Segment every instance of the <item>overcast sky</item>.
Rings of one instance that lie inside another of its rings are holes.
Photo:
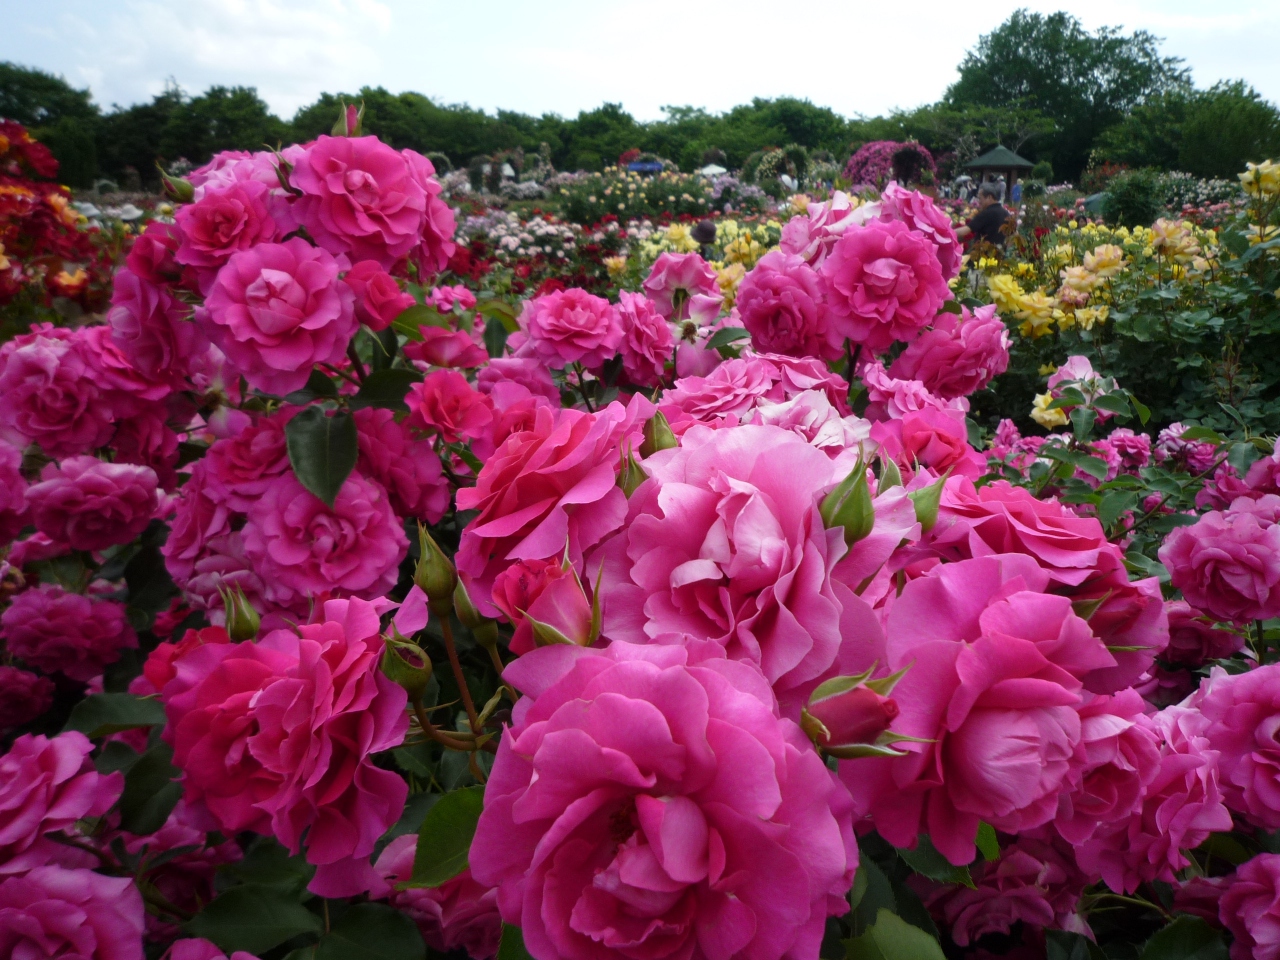
[[[873,115],[935,101],[953,79],[962,54],[1020,5],[1047,12],[1067,7],[1091,29],[1106,25],[1146,29],[1165,39],[1164,52],[1186,59],[1199,86],[1241,77],[1280,103],[1280,4],[1240,0],[1083,0],[1035,2],[911,0],[907,2],[704,0],[451,0],[0,0],[5,26],[0,33],[0,58],[59,73],[76,86],[88,86],[103,107],[150,99],[170,77],[191,93],[215,84],[252,86],[285,119],[323,92],[353,91],[364,85],[419,91],[446,103],[572,115],[606,101],[620,102],[639,119],[657,119],[664,104],[703,106],[717,112],[758,97],[799,96],[849,115]]]

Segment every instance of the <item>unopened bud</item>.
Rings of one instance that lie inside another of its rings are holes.
[[[640,454],[642,458],[646,458],[661,450],[673,448],[678,446],[678,441],[671,429],[669,422],[661,411],[657,411],[651,419],[646,422],[644,429],[644,440],[640,448]]]
[[[886,454],[882,454],[881,461],[881,471],[878,486],[878,492],[882,493],[890,488],[903,485],[902,475],[896,462]]]
[[[354,104],[348,105],[340,100],[340,114],[338,119],[331,131],[332,136],[358,137],[362,135],[362,122],[365,108],[363,102],[358,110]]]
[[[477,643],[487,650],[496,649],[499,638],[496,622],[482,615],[476,608],[470,597],[465,585],[460,578],[455,587],[453,599],[455,613],[462,624],[470,630]]]
[[[249,602],[243,590],[237,583],[226,589],[220,589],[225,611],[225,627],[228,634],[235,643],[255,639],[260,627],[260,617]]]
[[[170,198],[181,203],[190,203],[194,198],[194,187],[190,182],[182,178],[172,176],[157,165],[160,175],[163,191]]]
[[[521,611],[529,625],[539,646],[558,644],[570,644],[580,646],[590,646],[600,634],[598,598],[595,604],[588,602],[581,582],[576,573],[568,575],[549,582],[527,611]]]
[[[647,473],[640,464],[636,461],[629,444],[621,455],[621,463],[617,483],[628,499],[642,483],[649,478]]]
[[[921,524],[922,531],[928,533],[936,524],[940,507],[940,498],[949,472],[929,486],[909,492],[909,496],[915,507],[916,520]]]
[[[454,589],[457,581],[455,566],[442,551],[423,525],[419,524],[420,557],[414,575],[414,581],[427,595],[430,612],[437,617],[448,617],[452,609]]]
[[[421,698],[429,683],[433,672],[433,666],[428,656],[418,645],[398,636],[385,638],[381,666],[382,673],[407,691],[412,702]]]
[[[898,704],[888,695],[905,671],[877,680],[869,680],[869,672],[860,675],[834,678],[817,687],[801,714],[801,727],[814,743],[825,753],[841,759],[875,756],[903,756],[903,752],[893,748],[891,744],[918,739],[892,733],[888,728],[899,712]]]
[[[875,517],[874,508],[867,481],[865,464],[860,458],[849,476],[825,496],[820,506],[820,513],[827,529],[843,527],[846,544],[851,545],[868,536],[874,525]]]

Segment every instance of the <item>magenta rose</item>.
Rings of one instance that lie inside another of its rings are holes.
[[[579,364],[593,371],[618,354],[623,338],[623,328],[616,308],[607,301],[577,287],[554,292],[526,301],[519,319],[521,329],[528,335],[528,347],[542,364],[556,369]]]
[[[357,319],[372,330],[379,331],[386,329],[399,314],[415,303],[413,297],[401,289],[395,279],[377,261],[365,260],[353,265],[342,279],[355,293],[355,309]]]
[[[438,522],[448,509],[451,498],[451,489],[443,473],[441,462],[429,440],[415,438],[408,427],[396,420],[394,412],[386,409],[364,408],[354,413],[358,429],[359,459],[356,467],[362,474],[376,481],[386,489],[391,505],[397,516],[419,518],[431,523]]]
[[[323,606],[323,620],[291,630],[275,630],[254,643],[201,645],[175,660],[176,674],[160,692],[168,717],[164,737],[174,748],[174,762],[183,772],[187,803],[205,808],[224,832],[251,830],[275,836],[295,854],[305,843],[306,859],[319,867],[309,889],[325,897],[353,896],[381,883],[367,861],[379,837],[401,816],[408,788],[401,777],[373,765],[372,755],[401,745],[408,726],[405,690],[384,677],[379,667],[383,644],[376,607],[361,600],[328,600]]]
[[[112,435],[114,418],[101,385],[99,367],[84,338],[67,331],[40,328],[0,345],[0,394],[5,400],[0,406],[0,436],[20,449],[37,442],[49,457],[78,455],[105,445]]]
[[[231,532],[231,511],[213,475],[210,458],[206,457],[192,465],[188,480],[180,489],[168,536],[161,548],[168,571],[174,580],[180,585],[194,574],[195,565],[211,540]]]
[[[905,351],[893,362],[889,372],[895,378],[921,381],[929,391],[945,399],[967,396],[988,386],[994,378],[1007,370],[1009,361],[1009,334],[1004,322],[997,316],[993,304],[971,311],[965,306],[959,316],[949,313],[941,314],[930,327],[909,343]]]
[[[64,831],[74,835],[77,820],[104,815],[120,797],[124,782],[122,773],[98,774],[91,759],[92,743],[80,732],[67,732],[51,738],[29,734],[18,737],[0,761],[0,876],[17,875],[50,862],[65,847],[46,838],[46,834]]]
[[[67,593],[57,586],[47,584],[20,593],[0,617],[7,650],[30,665],[48,673],[61,672],[74,680],[87,681],[100,674],[106,666],[118,660],[123,650],[137,648],[137,637],[126,617],[123,605],[112,601],[96,600],[77,594]]]
[[[868,400],[864,413],[867,418],[874,421],[900,419],[910,412],[928,409],[955,411],[955,419],[962,419],[969,409],[969,402],[963,398],[947,400],[931,392],[922,381],[898,379],[888,373],[880,361],[872,361],[861,364],[858,373],[865,387]]]
[[[906,412],[901,418],[873,423],[870,432],[871,439],[879,444],[884,454],[892,458],[907,473],[913,473],[918,467],[927,469],[940,476],[949,471],[958,476],[976,480],[987,472],[985,459],[970,446],[963,414],[953,411],[927,407],[923,409]]]
[[[119,422],[111,441],[115,463],[130,464],[153,469],[161,489],[171,492],[177,487],[177,464],[180,457],[180,438],[168,425],[168,411],[163,408],[149,407],[135,415]]]
[[[198,938],[188,938],[174,941],[161,960],[258,960],[255,956],[245,951],[234,951],[228,956],[220,948],[210,941]]]
[[[521,560],[509,566],[495,577],[491,593],[492,604],[515,628],[509,647],[512,654],[521,655],[537,647],[532,627],[525,615],[535,606],[544,593],[557,581],[574,577],[572,569],[566,570],[561,559],[545,559]],[[573,589],[578,589],[575,581]]]
[[[702,257],[695,253],[682,254],[666,252],[659,255],[642,285],[644,293],[654,304],[659,314],[666,319],[673,322],[692,320],[700,326],[710,325],[719,313],[722,299],[715,271]]]
[[[261,244],[274,242],[284,232],[272,217],[268,206],[270,187],[257,180],[240,180],[216,189],[206,189],[201,197],[193,203],[180,206],[175,215],[180,242],[174,258],[179,264],[195,267],[201,291],[207,294],[218,269],[234,254]]]
[[[456,231],[456,221],[453,209],[441,198],[443,187],[436,178],[434,166],[429,159],[410,149],[400,151],[409,168],[410,176],[424,191],[427,199],[424,221],[420,232],[421,242],[411,251],[411,256],[417,263],[420,273],[425,277],[445,270],[456,249],[456,244],[451,240]]]
[[[809,203],[804,214],[791,219],[782,229],[779,248],[786,253],[800,256],[815,269],[819,269],[836,243],[847,230],[876,216],[878,209],[875,204],[858,205],[858,200],[837,189],[829,201]]]
[[[402,351],[405,357],[419,364],[449,368],[471,368],[483,366],[490,360],[487,350],[476,343],[472,335],[463,330],[452,330],[439,327],[423,327],[419,328],[422,340],[404,344]]]
[[[497,952],[502,932],[502,921],[497,902],[497,890],[477,884],[468,869],[437,887],[396,890],[395,885],[411,880],[418,836],[410,834],[392,840],[376,861],[375,868],[394,890],[390,896],[390,904],[413,918],[430,949],[443,953],[462,948],[473,960],[490,960]]]
[[[751,335],[752,346],[758,351],[837,360],[843,353],[843,339],[829,325],[823,285],[820,277],[801,257],[774,250],[764,256],[742,281],[736,294],[735,305],[743,326]]]
[[[927,238],[934,246],[945,280],[959,275],[963,253],[962,245],[957,237],[949,216],[937,207],[933,199],[917,191],[905,189],[893,181],[885,188],[880,201],[880,220],[901,221],[915,232]]]
[[[258,612],[267,628],[278,626],[280,614],[287,614],[286,620],[293,622],[298,614],[285,608],[279,607],[266,598],[267,587],[245,552],[242,533],[238,531],[227,531],[206,541],[186,575],[174,580],[182,591],[184,600],[194,609],[204,611],[211,622],[217,624],[225,623],[224,591],[239,587],[252,607]]]
[[[28,509],[25,498],[28,485],[22,473],[23,452],[11,443],[0,440],[0,545],[6,545],[16,537],[28,523]]]
[[[845,231],[820,269],[826,285],[829,319],[836,334],[879,354],[896,341],[908,341],[933,320],[950,294],[932,242],[897,221],[876,221]]]
[[[285,433],[285,427],[298,408],[285,407],[270,416],[257,416],[235,434],[215,441],[207,452],[202,473],[207,479],[208,495],[236,512],[247,512],[277,478],[290,470]]]
[[[1152,455],[1151,437],[1146,434],[1136,434],[1128,428],[1115,428],[1107,438],[1120,457],[1122,466],[1127,470],[1137,470],[1150,464]]]
[[[24,725],[44,713],[53,704],[54,684],[48,679],[12,666],[0,666],[0,731],[7,731]]]
[[[291,471],[275,478],[251,509],[243,533],[245,552],[264,581],[268,599],[289,607],[326,592],[370,599],[382,596],[395,585],[399,563],[407,553],[408,543],[403,527],[393,512],[385,489],[353,470],[337,494],[332,508],[304,488]]]
[[[157,286],[175,283],[181,279],[182,269],[174,257],[179,245],[179,236],[173,224],[154,219],[148,221],[142,233],[135,238],[126,258],[125,268],[137,277]],[[117,271],[117,283],[122,271]]]
[[[1228,658],[1244,648],[1244,637],[1239,633],[1228,628],[1218,628],[1215,621],[1206,618],[1184,601],[1171,601],[1166,604],[1166,610],[1169,620],[1170,641],[1161,658],[1168,663],[1198,668],[1209,661]]]
[[[487,436],[493,420],[493,408],[490,399],[475,389],[462,374],[449,370],[438,370],[426,376],[422,382],[412,384],[405,401],[411,411],[407,424],[418,429],[437,432],[446,443],[456,443],[462,440],[476,441]]]
[[[109,463],[90,456],[77,456],[46,466],[39,482],[29,488],[26,495],[33,523],[49,537],[66,543],[76,550],[97,551],[132,541],[142,533],[156,513],[158,505],[157,476],[149,467],[120,463]]]
[[[206,333],[253,386],[269,393],[284,395],[304,387],[315,364],[340,362],[357,327],[352,290],[337,279],[341,264],[328,253],[296,237],[282,243],[262,244],[232,256],[219,273],[197,318]]]
[[[1276,511],[1280,511],[1280,497],[1268,495],[1255,501],[1247,498],[1237,499],[1226,512],[1215,511],[1204,514],[1194,525],[1174,529],[1158,552],[1160,560],[1170,571],[1173,586],[1181,590],[1188,603],[1218,619],[1239,622],[1269,619],[1280,615],[1280,526],[1276,522]]]
[[[106,318],[114,344],[140,373],[155,380],[179,382],[198,355],[208,347],[205,335],[190,318],[190,309],[174,297],[167,289],[139,276],[127,267],[117,271],[113,281],[112,304]]]
[[[544,398],[557,407],[561,399],[559,391],[546,367],[533,358],[521,358],[502,357],[493,359],[477,373],[476,387],[481,393],[494,397],[507,385],[517,385],[526,391],[517,399],[522,399],[526,396],[536,396]],[[495,405],[506,406],[495,399]]]
[[[623,337],[620,345],[625,376],[636,386],[654,387],[664,380],[667,362],[672,361],[675,344],[670,325],[657,311],[652,301],[640,294],[622,291],[616,308],[623,330]]]
[[[1277,960],[1280,956],[1280,855],[1262,852],[1240,866],[1221,892],[1218,917],[1235,938],[1230,953],[1231,960]]]
[[[1280,706],[1280,665],[1271,664],[1236,675],[1227,674],[1221,667],[1215,667],[1196,695],[1196,702],[1207,724],[1203,732],[1212,749],[1218,752],[1221,785],[1227,806],[1268,831],[1280,828]]]
[[[87,869],[67,869],[57,866],[40,866],[21,877],[9,877],[0,883],[0,956],[15,958],[66,958],[70,960],[143,960],[144,901],[131,877],[109,877]]]
[[[503,921],[521,926],[527,948],[537,960],[610,958],[623,948],[633,958],[734,956],[746,953],[760,960],[816,955],[828,915],[843,914],[857,861],[847,795],[793,722],[777,718],[768,686],[751,666],[717,659],[690,665],[686,650],[614,644],[602,651],[562,646],[537,649],[509,666],[505,677],[528,697],[502,741],[486,790],[486,802],[469,855],[472,875],[480,884],[496,886]]]

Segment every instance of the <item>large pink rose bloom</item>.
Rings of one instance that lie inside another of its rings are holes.
[[[497,886],[503,920],[521,926],[526,946],[537,960],[607,960],[621,952],[635,959],[748,957],[764,960],[816,956],[827,916],[843,914],[857,859],[846,794],[793,722],[777,718],[769,688],[747,664],[715,659],[689,665],[686,650],[616,644],[602,651],[560,646],[535,650],[508,667],[505,677],[527,695],[513,711],[513,725],[501,742],[470,856],[472,875],[482,884]]]
[[[124,784],[123,775],[118,772],[103,775],[96,772],[90,757],[93,744],[80,732],[67,732],[55,737],[25,735],[16,739],[7,754],[0,758],[0,876],[18,875],[56,859],[66,848],[44,835],[61,831],[74,833],[77,820],[104,815],[119,798]]]
[[[8,652],[20,658],[28,664],[48,673],[61,672],[73,680],[87,681],[101,673],[106,666],[118,660],[123,650],[137,648],[137,636],[126,619],[123,605],[112,601],[99,601],[46,584],[19,594],[0,618],[0,623]]]
[[[623,338],[623,330],[616,308],[607,301],[577,287],[554,292],[526,301],[519,319],[521,329],[528,335],[528,347],[536,358],[549,367],[560,368],[580,364],[589,369],[597,369],[617,354]]]
[[[399,152],[372,136],[356,138],[321,136],[297,158],[289,181],[304,193],[296,202],[299,217],[315,241],[335,256],[345,254],[356,260],[375,260],[388,270],[430,239],[430,270],[438,270],[451,253],[452,214],[436,210],[431,202],[440,191],[431,162],[411,151]]]
[[[1261,853],[1240,866],[1220,896],[1218,916],[1234,937],[1230,954],[1231,960],[1277,960],[1280,956],[1280,854]]]
[[[393,411],[371,407],[356,411],[354,415],[358,429],[359,460],[356,467],[363,474],[381,484],[387,491],[391,505],[397,516],[419,518],[431,523],[438,522],[448,509],[452,494],[439,458],[429,440],[415,438],[406,424],[398,422]]]
[[[843,528],[825,529],[818,507],[823,494],[845,478],[853,463],[839,464],[795,434],[777,427],[746,425],[723,431],[696,426],[685,433],[680,446],[654,454],[644,462],[651,479],[632,495],[627,526],[588,561],[588,574],[603,561],[604,635],[615,641],[688,645],[702,655],[723,653],[758,666],[781,698],[795,699],[796,688],[807,690],[833,669],[843,643],[871,646],[879,641],[879,630],[868,607],[832,575],[846,551]]]
[[[87,869],[66,869],[56,866],[40,866],[21,877],[9,877],[0,884],[0,955],[20,960],[50,957],[68,960],[144,960],[142,939],[144,914],[142,898],[131,877],[109,877]]]
[[[203,310],[196,315],[206,333],[254,387],[280,396],[303,388],[315,363],[340,361],[358,326],[354,311],[354,292],[337,278],[341,264],[328,253],[296,237],[283,243],[262,244],[233,255],[218,273]]]
[[[205,336],[190,318],[190,309],[177,300],[167,289],[139,276],[127,267],[117,271],[113,281],[112,304],[106,318],[115,344],[134,367],[144,376],[161,381],[179,381],[196,357],[208,347]]]
[[[28,522],[28,511],[25,496],[28,486],[22,471],[23,454],[19,448],[0,439],[0,545],[6,545],[18,535]]]
[[[411,880],[418,836],[410,834],[393,839],[376,861],[375,868],[394,890],[390,896],[391,904],[411,917],[418,926],[426,942],[433,950],[444,953],[461,948],[474,960],[488,960],[496,954],[502,934],[502,919],[498,909],[496,889],[483,886],[473,879],[469,870],[435,888],[394,889],[397,884]]]
[[[171,521],[169,534],[161,548],[169,574],[180,585],[193,574],[194,568],[210,541],[231,532],[231,510],[215,476],[211,456],[192,464],[188,480],[180,489],[175,513]]]
[[[1159,553],[1160,560],[1170,571],[1173,585],[1180,590],[1191,605],[1219,619],[1240,622],[1269,619],[1280,616],[1280,528],[1275,519],[1280,507],[1280,497],[1268,495],[1256,501],[1246,498],[1237,499],[1226,512],[1215,511],[1204,514],[1193,526],[1176,528],[1167,538]]]
[[[931,326],[911,342],[890,368],[891,375],[898,378],[922,381],[931,392],[945,399],[966,396],[986,387],[996,376],[1007,371],[1009,360],[1009,335],[1004,323],[996,314],[993,304],[971,311],[964,306],[960,316],[948,313],[940,315]]]
[[[1237,675],[1229,675],[1221,667],[1215,667],[1196,695],[1196,702],[1207,723],[1204,734],[1212,748],[1219,753],[1220,782],[1228,806],[1268,831],[1280,828],[1280,672],[1280,665],[1271,664]]]
[[[901,221],[914,231],[925,237],[934,245],[944,278],[949,280],[959,274],[963,252],[962,246],[955,233],[950,217],[941,210],[931,198],[917,191],[906,189],[892,181],[883,192],[880,202],[880,220]]]
[[[405,691],[382,675],[379,665],[383,645],[376,606],[360,600],[329,600],[324,604],[321,622],[271,632],[255,643],[201,645],[174,660],[175,675],[160,692],[169,719],[164,736],[174,748],[174,762],[183,772],[187,802],[209,814],[217,828],[229,833],[247,829],[276,837],[296,854],[306,833],[306,857],[319,868],[309,889],[326,897],[351,896],[379,883],[367,860],[378,838],[400,817],[408,789],[403,779],[372,764],[371,755],[400,745],[408,726]]]
[[[268,599],[290,607],[327,591],[371,599],[382,596],[396,584],[398,566],[409,548],[403,527],[391,508],[386,490],[353,470],[339,491],[332,508],[304,488],[291,471],[275,478],[249,512],[243,532],[245,552],[265,582]]]
[[[808,390],[820,390],[843,417],[848,414],[848,383],[832,372],[818,358],[797,358],[774,354],[746,356],[721,363],[706,376],[688,376],[676,381],[675,388],[664,393],[662,409],[678,430],[678,421],[694,420],[710,424],[733,416],[742,421],[762,401],[774,403],[791,399]]]
[[[498,615],[489,598],[495,577],[513,562],[563,556],[567,548],[572,562],[580,564],[584,552],[621,526],[627,514],[627,498],[616,482],[621,450],[628,442],[637,451],[643,441],[643,426],[653,407],[637,395],[626,408],[615,402],[595,414],[538,407],[531,428],[512,433],[486,462],[473,487],[459,489],[456,496],[458,510],[479,510],[479,515],[464,529],[455,561],[459,571],[473,590],[472,598],[487,616]]]
[[[805,213],[793,218],[783,227],[779,247],[785,253],[799,256],[816,269],[821,266],[840,237],[849,229],[875,218],[879,213],[879,206],[875,203],[856,205],[858,201],[842,191],[836,190],[829,201],[809,203]]]
[[[877,221],[845,231],[820,269],[826,284],[830,322],[836,333],[877,354],[886,350],[895,341],[909,341],[934,319],[950,294],[932,242],[898,221]]]
[[[820,277],[801,257],[774,250],[764,256],[739,285],[735,301],[743,326],[751,335],[752,346],[758,351],[803,356],[814,356],[829,360],[839,359],[843,351],[843,338],[833,331],[828,322],[824,288]]]
[[[710,325],[719,313],[722,297],[714,269],[697,253],[680,254],[667,252],[658,257],[642,285],[644,292],[654,303],[658,313],[666,319],[675,322],[690,320],[702,326]]]
[[[201,475],[207,478],[208,495],[236,512],[246,512],[262,495],[276,478],[290,469],[284,428],[298,408],[285,407],[270,416],[257,416],[234,434],[215,441],[206,454]]]
[[[34,442],[50,457],[69,456],[84,453],[108,443],[113,430],[113,416],[100,380],[99,367],[84,338],[50,328],[16,338],[0,347],[0,394],[5,400],[0,406],[0,436],[21,449]]]
[[[131,541],[141,534],[156,513],[158,504],[157,477],[150,467],[106,462],[90,456],[77,456],[45,467],[40,482],[30,487],[26,495],[34,524],[41,532],[78,550],[98,551]]]
[[[628,379],[637,386],[650,387],[658,385],[664,378],[666,364],[672,360],[675,343],[670,325],[657,311],[652,301],[640,294],[621,291],[616,309],[623,328],[623,337],[620,347],[623,360],[623,369]]]
[[[283,232],[272,217],[268,206],[270,190],[266,184],[256,180],[240,180],[221,188],[204,190],[202,198],[193,203],[181,206],[174,216],[181,241],[174,257],[177,262],[195,268],[202,292],[207,293],[217,271],[234,253],[247,250],[256,245],[275,241]]]

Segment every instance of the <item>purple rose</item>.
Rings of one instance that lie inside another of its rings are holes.
[[[101,673],[105,667],[119,659],[122,650],[137,648],[137,637],[126,618],[123,605],[112,601],[97,601],[78,594],[68,593],[54,585],[44,585],[20,593],[0,617],[0,622],[8,651],[44,672],[61,672],[74,680],[87,681]]]
[[[69,960],[143,960],[144,909],[141,896],[131,877],[109,877],[87,869],[67,869],[56,866],[41,866],[22,877],[10,877],[0,884],[0,956],[15,958],[65,958]]]

